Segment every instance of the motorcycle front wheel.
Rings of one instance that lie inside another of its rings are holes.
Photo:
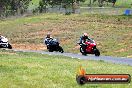
[[[9,43],[7,48],[9,49],[12,49],[12,47]]]
[[[60,45],[59,47],[59,52],[63,53],[64,51],[62,47]]]
[[[100,56],[100,52],[97,48],[94,50],[95,56]]]

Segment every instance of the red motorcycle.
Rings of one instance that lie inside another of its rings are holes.
[[[95,56],[100,56],[100,51],[96,48],[96,44],[94,40],[92,39],[87,39],[85,43],[86,45],[86,50],[84,51],[82,47],[84,46],[82,44],[78,44],[80,45],[80,51],[82,54],[83,55],[91,54],[95,54]]]

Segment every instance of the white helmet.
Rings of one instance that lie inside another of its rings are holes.
[[[88,34],[87,33],[83,33],[84,36],[88,36]]]

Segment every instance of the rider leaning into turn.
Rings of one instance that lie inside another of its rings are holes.
[[[80,42],[80,44],[84,52],[86,52],[86,48],[88,46],[84,43],[88,40],[90,40],[90,38],[89,38],[87,33],[84,33],[82,37],[81,35]]]
[[[50,42],[50,40],[54,39],[50,36],[51,34],[49,32],[44,40],[45,45],[46,43],[47,49],[48,49]]]

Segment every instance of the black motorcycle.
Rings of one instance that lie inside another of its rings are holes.
[[[58,39],[50,39],[49,42],[49,44],[47,44],[47,48],[49,52],[57,51],[63,53],[64,51],[62,47],[60,46],[58,41],[56,40]]]

